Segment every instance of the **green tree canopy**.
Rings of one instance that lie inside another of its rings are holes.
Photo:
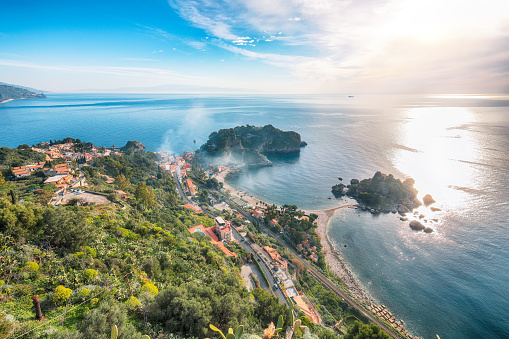
[[[363,324],[357,320],[354,325],[350,330],[347,335],[342,338],[347,339],[390,339],[391,337],[378,326],[374,324]]]

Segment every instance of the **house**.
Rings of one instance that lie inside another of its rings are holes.
[[[202,225],[198,225],[193,227],[189,228],[189,232],[192,234],[197,232],[203,234],[201,235],[207,236],[211,238],[211,243],[214,245],[219,247],[221,251],[222,251],[228,256],[238,257],[236,253],[232,252],[224,246],[224,244],[220,241],[219,240],[217,236],[214,232],[214,227],[205,227]]]
[[[264,216],[264,212],[260,210],[254,210],[252,214],[254,215],[252,216],[258,219]]]
[[[190,179],[188,178],[185,180],[185,184],[191,196],[195,196],[196,195],[196,191],[195,190],[194,185]]]
[[[16,168],[18,169],[13,169],[13,172],[17,179],[18,178],[25,177],[30,175],[31,174],[30,170],[23,168]]]
[[[228,242],[233,241],[233,233],[229,222],[227,222],[221,217],[216,217],[214,220],[214,226],[216,233],[220,235],[221,239],[221,240],[226,241]]]
[[[66,187],[68,182],[69,182],[72,177],[71,175],[65,173],[63,174],[58,174],[48,178],[43,182],[46,184],[54,183],[59,188]]]

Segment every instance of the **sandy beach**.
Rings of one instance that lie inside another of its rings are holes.
[[[257,205],[261,207],[264,202],[246,193],[244,193],[236,189],[231,186],[225,181],[225,177],[230,173],[230,169],[226,169],[221,172],[214,177],[219,181],[217,182],[223,183],[223,188],[227,191],[233,196],[237,196],[236,197],[245,201],[249,204],[256,207]]]
[[[318,226],[316,230],[320,238],[326,262],[332,272],[342,279],[343,281],[348,287],[353,297],[370,305],[370,300],[352,274],[341,257],[339,253],[335,252],[333,245],[327,235],[327,230],[330,220],[339,209],[346,208],[352,208],[355,206],[351,204],[346,204],[334,208],[323,210],[302,210],[308,215],[312,213],[318,215],[317,224]],[[229,168],[216,175],[216,179],[223,184],[224,189],[228,191],[232,195],[244,200],[245,201],[254,206],[261,206],[264,202],[251,196],[247,193],[243,193],[232,187],[225,181],[225,178],[229,172]]]
[[[15,100],[16,99],[6,99],[8,100],[0,101],[0,104],[7,103],[7,102]]]
[[[320,238],[320,241],[323,247],[322,250],[325,256],[326,262],[330,270],[343,280],[344,283],[348,286],[349,290],[354,298],[365,303],[370,304],[370,300],[369,299],[346,265],[344,261],[341,257],[335,250],[327,234],[327,230],[330,220],[339,209],[356,207],[350,203],[330,209],[324,210],[305,210],[304,212],[308,215],[312,213],[318,215],[317,224],[318,226],[316,230]]]

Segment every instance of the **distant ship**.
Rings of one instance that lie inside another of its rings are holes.
[[[350,98],[354,98],[354,96],[352,95],[347,96]]]

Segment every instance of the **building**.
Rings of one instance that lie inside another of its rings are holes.
[[[196,191],[195,190],[194,185],[190,179],[188,177],[185,181],[186,186],[189,192],[190,196],[194,196],[196,195]]]
[[[214,228],[217,234],[219,234],[221,238],[221,240],[226,241],[228,242],[233,241],[233,234],[232,229],[229,222],[227,222],[221,217],[216,217],[214,220]]]
[[[252,216],[258,219],[264,216],[264,212],[260,210],[254,210],[252,214],[254,215]]]

